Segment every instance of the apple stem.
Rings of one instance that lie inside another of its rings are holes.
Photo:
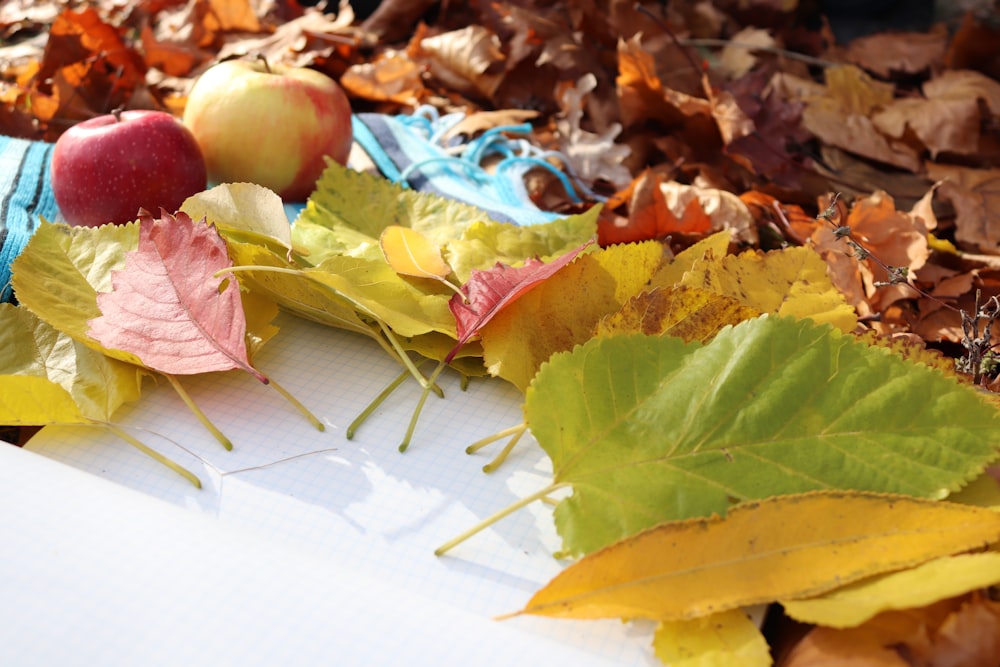
[[[538,500],[542,500],[553,492],[567,485],[567,482],[556,482],[515,502],[503,509],[493,514],[439,547],[434,552],[435,556],[440,556],[456,546],[514,512]]]
[[[194,402],[190,396],[182,386],[175,376],[166,373],[162,373],[168,380],[181,399],[201,422],[226,450],[230,451],[234,448],[231,442],[208,418]]]
[[[270,74],[272,71],[270,67],[269,63],[265,55],[261,52],[256,52],[256,59],[262,63],[266,72]]]

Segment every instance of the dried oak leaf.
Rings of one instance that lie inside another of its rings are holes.
[[[816,627],[779,663],[779,667],[822,667],[847,664],[861,664],[872,667],[909,667],[914,664],[929,667],[970,667],[1000,663],[1000,605],[979,592],[939,602],[919,609],[884,612],[857,628],[839,629]]]
[[[949,37],[946,31],[936,29],[929,32],[921,33],[910,32],[882,33],[860,37],[851,41],[846,50],[846,59],[883,78],[889,78],[894,74],[917,74],[929,69],[938,68],[943,62],[948,44]]]
[[[410,57],[426,66],[429,72],[449,90],[476,97],[491,99],[503,78],[504,56],[498,36],[483,26],[472,25],[462,29],[412,40],[408,53]]]
[[[880,131],[900,140],[908,127],[935,157],[943,151],[966,155],[976,154],[979,148],[981,125],[980,101],[984,102],[993,115],[1000,115],[1000,83],[976,72],[951,70],[929,80],[923,86],[924,98],[898,99],[874,115],[873,122]]]
[[[881,162],[915,172],[920,170],[922,166],[918,150],[905,142],[893,139],[880,132],[872,120],[872,114],[893,102],[893,86],[874,80],[857,67],[848,65],[828,68],[825,72],[826,86],[825,93],[805,100],[807,105],[803,113],[803,126],[821,140],[850,152]]]
[[[1000,169],[975,169],[927,162],[927,175],[940,183],[939,191],[943,197],[951,202],[955,209],[956,241],[973,247],[984,253],[1000,254]]]
[[[352,65],[344,72],[339,81],[341,85],[350,97],[382,102],[391,102],[403,105],[416,105],[429,94],[423,83],[421,66],[400,53],[391,52],[379,56],[370,62]]]

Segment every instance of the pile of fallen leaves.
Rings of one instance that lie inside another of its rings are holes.
[[[51,141],[72,124],[115,108],[156,108],[178,113],[196,76],[215,61],[261,53],[271,61],[310,66],[338,78],[356,109],[397,113],[427,104],[468,114],[464,130],[471,135],[515,118],[533,122],[532,140],[563,155],[560,166],[607,198],[595,227],[600,250],[583,255],[555,280],[548,274],[529,299],[545,301],[545,290],[569,290],[590,267],[636,283],[628,294],[615,294],[615,318],[586,323],[590,363],[611,363],[613,332],[655,329],[691,341],[682,354],[709,358],[734,336],[757,336],[780,344],[812,335],[784,324],[773,330],[745,323],[764,312],[823,320],[909,352],[926,344],[960,360],[962,372],[992,392],[1000,364],[992,352],[992,324],[1000,316],[1000,25],[996,16],[970,11],[917,33],[877,33],[842,44],[808,2],[732,1],[662,3],[600,0],[547,3],[384,2],[374,16],[358,22],[346,5],[336,14],[301,8],[295,1],[151,0],[134,3],[100,2],[64,9],[59,3],[8,2],[0,9],[0,133]],[[825,664],[848,647],[873,661],[865,664],[976,664],[951,662],[964,650],[966,656],[996,656],[999,612],[984,586],[996,582],[987,575],[929,605],[858,611],[868,588],[835,590],[823,602],[788,601],[791,617],[823,625],[794,645],[784,664]],[[461,309],[452,309],[458,329],[444,308],[452,295],[434,293],[442,323],[403,336],[410,350],[451,362],[464,343],[480,333],[476,357],[525,358],[526,368],[508,364],[500,375],[524,390],[551,351],[540,343],[545,332],[530,330],[535,311],[529,300],[463,331]],[[690,299],[698,288],[733,302],[727,315],[712,314],[713,330],[680,334],[665,313],[659,288],[674,290],[666,303],[698,312]],[[333,286],[353,295],[344,314],[381,342],[387,328],[406,333],[400,314],[351,292],[349,281]],[[341,268],[287,266],[281,254],[237,243],[231,237],[228,251],[241,261],[310,273],[310,279],[334,281],[350,273]],[[661,656],[687,636],[711,635],[702,620],[654,609],[649,617],[667,619],[656,636]],[[559,182],[542,172],[531,175],[531,194],[543,208],[581,214],[595,203],[574,204]],[[622,556],[612,537],[570,551],[587,554],[567,576],[593,581],[589,571]],[[949,569],[916,575],[905,569],[899,579],[864,584],[907,589],[907,576],[923,576],[945,586],[959,571],[992,571],[994,562],[967,567],[965,562],[929,566]],[[755,300],[789,271],[804,300],[763,304]],[[553,364],[525,400],[529,422],[546,389],[565,398]],[[557,579],[524,610],[559,604],[559,595],[583,595]],[[527,331],[540,355],[537,359],[501,348],[516,332]],[[817,275],[797,246],[809,246],[823,260]],[[663,268],[663,248],[683,259],[683,268]],[[773,650],[782,653],[780,637],[791,634],[768,628]],[[706,342],[725,324],[739,324],[721,341]],[[382,244],[390,266],[393,243],[424,243],[411,237]],[[627,606],[618,615],[637,617],[648,612]],[[544,426],[528,423],[544,448]],[[323,222],[305,217],[299,234]],[[448,345],[427,342],[446,332]],[[698,533],[705,521],[680,529]]]

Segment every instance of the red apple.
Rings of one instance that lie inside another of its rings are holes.
[[[54,196],[64,219],[71,225],[96,226],[109,222],[119,224],[137,219],[138,209],[176,211],[186,198],[205,189],[207,181],[205,163],[195,138],[178,119],[164,111],[132,110],[95,117],[74,125],[59,137],[53,150],[51,164],[51,182]]]
[[[199,142],[206,161],[209,179],[212,183],[249,182],[268,187],[287,201],[303,201],[311,194],[326,165],[325,156],[344,164],[349,154],[353,139],[350,104],[340,86],[328,76],[312,69],[268,64],[261,60],[228,60],[212,66],[199,77],[189,94],[183,120]]]

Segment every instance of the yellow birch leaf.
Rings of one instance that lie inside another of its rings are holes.
[[[707,259],[720,260],[727,255],[732,236],[730,230],[723,230],[701,240],[679,253],[669,262],[664,264],[653,277],[650,283],[650,287],[669,287],[681,282],[682,277],[698,260]]]
[[[640,293],[628,301],[619,311],[604,318],[597,324],[596,336],[607,336],[628,333],[642,333],[648,335],[667,335],[681,338],[686,341],[706,342],[725,326],[732,325],[761,315],[756,309],[742,304],[738,300],[698,288],[677,286],[666,288],[657,288]]]
[[[827,275],[827,264],[818,253],[807,247],[795,247],[767,252],[747,251],[737,256],[728,256],[718,260],[697,260],[691,270],[684,274],[681,284],[710,290],[735,299],[762,312],[794,317],[800,319],[809,318],[818,323],[829,323],[846,332],[853,331],[857,322],[856,313]]]
[[[908,569],[872,578],[836,589],[819,597],[799,600],[781,601],[789,617],[803,622],[837,628],[857,627],[883,611],[917,608],[1000,583],[1000,552],[984,552],[939,558]]]
[[[661,662],[672,667],[767,667],[773,663],[767,642],[757,627],[741,609],[734,609],[705,617],[688,620],[660,622],[653,639],[654,652]]]
[[[931,559],[976,548],[1000,539],[1000,514],[987,509],[897,495],[844,491],[822,491],[768,498],[734,506],[724,518],[717,516],[664,523],[590,554],[559,574],[534,596],[520,613],[573,618],[647,618],[663,620],[683,620],[755,604],[813,596],[870,576],[920,564]]]
[[[650,278],[663,261],[663,248],[659,242],[650,241],[642,243],[621,244],[584,254],[497,313],[480,331],[486,365],[492,375],[502,377],[524,391],[539,368],[553,353],[567,350],[592,338],[594,328],[600,318],[619,309],[630,298],[646,287]]]
[[[432,243],[418,231],[398,225],[390,225],[383,230],[380,236],[380,244],[384,257],[393,270],[400,274],[416,277],[443,280],[451,273],[451,268],[442,257],[440,248]]]

